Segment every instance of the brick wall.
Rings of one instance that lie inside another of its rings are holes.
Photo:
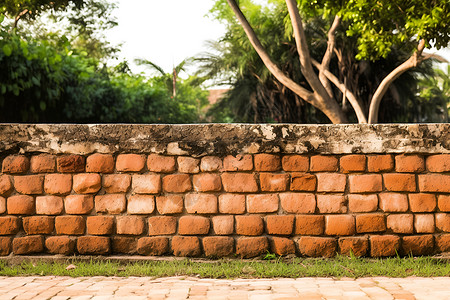
[[[255,257],[270,252],[282,255],[326,257],[353,252],[356,256],[428,255],[450,251],[450,157],[449,124],[425,125],[353,125],[331,126],[270,125],[147,125],[7,125],[0,125],[0,255],[23,255],[35,253],[97,255],[120,254],[222,257],[226,256]]]

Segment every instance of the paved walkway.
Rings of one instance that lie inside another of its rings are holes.
[[[425,299],[429,300],[450,299],[450,277],[424,278],[411,277],[407,278],[393,278],[379,277],[355,279],[310,278],[290,279],[245,279],[227,280],[203,279],[188,277],[172,277],[155,279],[143,277],[130,277],[126,278],[112,277],[94,277],[76,278],[48,276],[46,277],[0,277],[0,299],[52,299],[56,300],[75,299],[90,299],[94,300],[109,299],[228,299],[236,300],[243,299],[348,299]]]

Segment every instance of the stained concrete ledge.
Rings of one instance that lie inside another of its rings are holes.
[[[317,154],[384,153],[450,153],[450,123],[443,124],[391,124],[369,125],[365,124],[333,125],[263,124],[258,125],[242,124],[157,125],[133,125],[115,124],[93,125],[45,124],[0,124],[0,151],[2,156],[9,154],[37,152],[58,154],[59,153],[86,154],[95,153],[157,153],[171,155],[188,155],[195,156],[214,155],[223,156],[227,154],[258,153],[312,153]]]

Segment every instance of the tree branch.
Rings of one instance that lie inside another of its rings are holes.
[[[19,20],[25,15],[30,12],[29,11],[28,9],[27,9],[25,9],[19,13],[15,18],[15,19],[14,23],[13,28],[16,28]]]
[[[326,89],[328,93],[331,98],[333,97],[333,92],[329,81],[327,77],[322,70],[329,70],[329,65],[331,61],[332,55],[335,48],[335,32],[340,22],[340,17],[336,15],[332,24],[328,32],[328,34],[327,49],[322,59],[322,66],[320,70],[319,68],[319,79]]]

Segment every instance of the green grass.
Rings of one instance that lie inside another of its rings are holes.
[[[71,259],[64,263],[25,262],[19,265],[8,265],[5,261],[0,261],[0,276],[18,276],[49,275],[78,277],[89,276],[144,276],[157,277],[186,275],[187,276],[198,276],[204,278],[263,278],[286,277],[294,278],[303,277],[349,277],[356,278],[360,277],[377,276],[399,277],[416,276],[430,277],[435,276],[450,276],[450,265],[448,261],[435,259],[428,257],[408,257],[402,258],[398,257],[381,259],[369,259],[341,256],[333,259],[321,259],[305,258],[283,259],[279,258],[267,261],[221,260],[202,262],[190,260],[145,261],[124,264],[116,261],[79,261]],[[77,268],[70,270],[65,270],[69,264],[74,264]]]

